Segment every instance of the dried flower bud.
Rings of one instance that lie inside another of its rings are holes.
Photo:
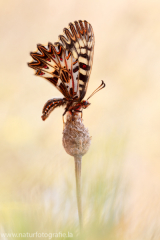
[[[86,128],[85,127],[79,114],[75,114],[72,119],[72,115],[68,113],[67,112],[67,117],[64,130],[63,133],[63,140],[62,138],[63,145],[67,153],[72,156],[83,156],[88,150],[90,146],[91,140],[88,129]]]

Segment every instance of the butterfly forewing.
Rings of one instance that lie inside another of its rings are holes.
[[[74,61],[73,64],[73,74],[72,72],[74,82],[73,83],[73,88],[75,92],[78,91],[77,96],[81,101],[84,97],[86,93],[89,79],[91,71],[93,61],[94,47],[94,35],[93,30],[90,24],[86,21],[75,21],[74,23],[70,23],[68,29],[64,27],[64,34],[59,36],[60,40],[62,43],[65,49],[68,49],[72,54],[74,59],[75,59],[76,64],[74,67]]]

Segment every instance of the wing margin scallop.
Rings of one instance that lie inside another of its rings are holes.
[[[71,98],[71,96],[68,90],[69,86],[70,85],[66,83],[68,79],[66,81],[66,74],[69,79],[69,73],[66,71],[65,73],[64,67],[66,67],[65,62],[66,55],[65,54],[65,50],[61,44],[52,45],[54,44],[48,42],[48,46],[44,46],[40,44],[37,45],[38,50],[35,52],[31,52],[30,54],[34,60],[27,65],[37,71],[34,74],[44,78],[53,84],[65,97],[70,98]]]

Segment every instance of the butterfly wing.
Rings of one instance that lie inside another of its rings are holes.
[[[47,44],[49,46],[37,45],[38,49],[38,51],[31,53],[31,55],[34,60],[30,63],[28,63],[29,67],[30,67],[36,70],[35,76],[36,75],[40,76],[46,79],[54,85],[65,97],[70,98],[71,98],[71,96],[69,92],[70,81],[71,75],[69,71],[66,67],[66,62],[65,57],[66,59],[65,53],[65,49],[60,44],[54,45],[51,43]],[[68,62],[72,61],[71,57],[68,57]]]
[[[64,28],[64,34],[59,36],[61,42],[65,49],[66,49],[73,54],[72,55],[75,60],[73,63],[73,80],[74,80],[72,85],[75,92],[78,91],[76,95],[81,100],[83,99],[86,93],[93,62],[94,48],[95,39],[94,38],[94,33],[91,25],[87,21],[83,21],[79,20],[69,24],[69,28]]]
[[[94,49],[94,35],[93,30],[90,24],[86,21],[77,21],[69,24],[69,28],[64,28],[64,34],[59,36],[60,41],[54,44],[50,43],[46,46],[41,45],[37,45],[38,51],[31,53],[33,61],[28,64],[30,67],[36,70],[36,75],[40,76],[46,79],[54,85],[66,98],[82,100],[84,98],[87,88],[92,66]]]

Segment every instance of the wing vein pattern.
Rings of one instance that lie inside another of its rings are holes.
[[[36,52],[32,52],[31,55],[34,60],[27,65],[36,70],[35,74],[44,78],[50,82],[63,94],[66,99],[77,99],[77,101],[81,101],[84,97],[86,93],[93,62],[94,46],[95,41],[94,37],[94,33],[91,25],[87,21],[83,21],[79,20],[69,24],[69,28],[64,28],[63,35],[59,35],[59,41],[53,44],[48,42],[48,46],[44,46],[40,44],[37,45],[38,50]],[[58,105],[63,103],[60,101]]]

